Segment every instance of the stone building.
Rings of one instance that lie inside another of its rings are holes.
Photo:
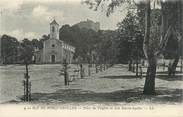
[[[83,21],[76,24],[73,26],[78,26],[81,30],[83,28],[87,29],[91,29],[97,32],[98,31],[100,30],[100,23],[98,22],[94,22],[91,20],[87,19],[86,21]]]
[[[36,63],[40,63],[44,64],[51,63],[63,63],[64,59],[69,63],[72,63],[73,56],[75,52],[75,47],[71,46],[72,45],[67,44],[61,40],[59,40],[59,25],[54,19],[50,24],[50,38],[47,40],[43,42],[43,49],[39,50],[40,49],[35,48],[35,52],[33,58],[35,62]]]

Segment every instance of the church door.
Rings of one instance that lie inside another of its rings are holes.
[[[51,55],[51,62],[54,63],[55,63],[55,57],[56,59],[55,55]]]

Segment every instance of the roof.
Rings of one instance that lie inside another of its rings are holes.
[[[55,24],[59,25],[56,21],[55,19],[49,24]]]

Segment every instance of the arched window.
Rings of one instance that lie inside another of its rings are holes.
[[[55,27],[52,27],[52,32],[56,31],[55,30]]]

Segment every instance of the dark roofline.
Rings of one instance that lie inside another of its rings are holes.
[[[59,25],[56,21],[55,19],[49,24],[55,24]]]

